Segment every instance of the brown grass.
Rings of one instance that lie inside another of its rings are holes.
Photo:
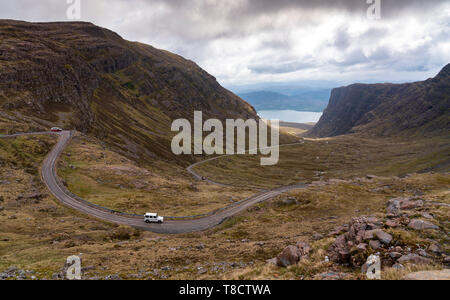
[[[82,254],[84,267],[93,265],[95,269],[86,273],[88,277],[118,274],[124,278],[134,278],[141,270],[143,279],[313,279],[316,274],[326,271],[346,272],[352,279],[364,279],[358,270],[324,263],[325,251],[333,240],[328,238],[313,242],[312,237],[314,233],[326,234],[336,226],[346,223],[354,216],[383,214],[388,199],[400,196],[410,196],[420,191],[427,201],[450,203],[448,187],[450,182],[449,174],[418,174],[404,179],[388,177],[371,180],[352,180],[312,186],[308,189],[295,191],[254,207],[216,228],[206,232],[183,235],[159,235],[108,224],[85,216],[62,206],[50,196],[45,196],[39,202],[30,201],[22,203],[17,200],[19,195],[25,195],[33,190],[44,194],[48,193],[36,174],[28,173],[22,165],[14,165],[14,158],[9,151],[14,143],[27,143],[16,149],[26,149],[31,165],[39,165],[46,153],[38,146],[47,136],[14,140],[4,140],[0,147],[0,157],[4,163],[1,167],[2,180],[7,180],[9,184],[0,184],[0,195],[4,200],[0,205],[6,208],[0,212],[0,271],[14,265],[20,268],[35,270],[37,278],[50,278],[53,273],[60,270],[68,256]],[[106,168],[95,143],[76,140],[67,151],[72,155],[63,157],[62,170],[70,163],[78,166],[74,173],[66,172],[70,176],[76,173],[90,178],[102,174],[112,182],[101,185],[96,183],[95,187],[109,191],[116,181],[134,177],[127,173],[117,176],[115,166],[125,166],[138,173],[146,170],[128,161],[121,161],[122,157],[106,151]],[[275,257],[283,248],[300,240],[310,242],[313,250],[309,261],[303,261],[299,265],[284,269],[267,265],[265,260]],[[191,182],[182,176],[169,175],[178,180],[173,183],[160,172],[149,170],[153,175],[147,178],[154,184],[164,183],[180,186]],[[439,238],[432,233],[423,234],[413,231],[403,234],[405,243],[429,243],[426,239]],[[443,226],[449,217],[449,209],[445,207],[434,207],[429,210],[436,215],[436,221]],[[404,274],[394,274],[392,270],[386,270],[386,279],[400,279]],[[296,199],[298,204],[285,205],[283,199],[288,196]],[[199,189],[204,193],[207,189],[199,184]],[[168,265],[169,270],[161,270]],[[188,207],[191,200],[186,199]],[[204,274],[198,270],[207,270]]]

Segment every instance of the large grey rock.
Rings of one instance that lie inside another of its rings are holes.
[[[300,255],[299,251],[297,247],[292,245],[287,247],[278,255],[277,260],[277,265],[281,267],[287,267],[298,263],[300,259]]]
[[[378,238],[383,244],[388,245],[392,242],[392,238],[393,239],[391,235],[379,229],[377,229],[373,230],[365,231],[364,236],[364,240],[370,240],[376,238]]]
[[[400,210],[400,202],[403,200],[405,200],[405,198],[395,198],[388,201],[387,212],[389,214],[398,214]]]
[[[375,233],[376,236],[383,244],[388,245],[392,242],[392,238],[393,239],[391,235],[381,230],[376,230]]]
[[[426,271],[411,273],[405,276],[403,280],[450,280],[450,272],[449,268],[444,270],[438,271]]]
[[[280,253],[276,259],[276,264],[281,267],[288,267],[288,266],[297,264],[302,258],[307,258],[311,250],[311,249],[310,245],[304,242],[299,242],[295,245],[297,246],[292,246],[292,245],[287,247]]]
[[[399,214],[401,210],[408,210],[423,207],[424,203],[422,200],[414,200],[411,198],[395,198],[388,201],[387,212],[389,214],[395,214],[393,215]]]
[[[408,227],[417,230],[424,230],[433,229],[438,230],[439,228],[439,227],[430,222],[417,219],[413,219],[409,224]]]
[[[401,201],[400,204],[400,209],[403,210],[415,209],[416,208],[423,207],[424,203],[422,200],[418,200],[414,201],[407,199],[408,200]]]
[[[390,252],[389,255],[392,259],[397,259],[403,256],[402,255],[402,254],[398,252]]]
[[[369,245],[373,250],[377,250],[381,248],[381,243],[379,241],[375,240],[371,240],[369,243]]]
[[[433,261],[430,259],[423,257],[420,256],[416,254],[407,254],[409,255],[405,255],[398,259],[398,263],[404,264],[402,263],[424,264],[431,264]]]
[[[440,245],[436,244],[432,244],[428,249],[430,251],[435,254],[441,254],[442,252],[442,247],[441,249]]]

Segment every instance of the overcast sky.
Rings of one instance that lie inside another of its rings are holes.
[[[301,82],[315,80],[344,83],[402,81],[420,80],[433,76],[445,65],[450,62],[450,1],[430,0],[381,0],[381,20],[367,18],[368,0],[147,0],[81,0],[81,20],[89,21],[117,32],[125,39],[139,41],[177,53],[196,62],[228,87],[239,85],[284,82]],[[68,0],[0,0],[0,18],[33,21],[67,21]]]

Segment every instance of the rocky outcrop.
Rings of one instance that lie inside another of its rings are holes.
[[[377,250],[383,247],[388,247],[392,241],[392,236],[381,229],[382,224],[378,219],[371,217],[359,217],[353,219],[348,225],[343,227],[345,233],[339,235],[334,242],[328,249],[328,256],[332,262],[344,264],[349,264],[355,267],[359,267],[365,263],[368,246],[373,250]]]
[[[417,219],[417,216],[426,214],[432,216],[426,212],[428,203],[417,197],[409,198],[395,198],[388,201],[387,205],[386,214],[383,220],[372,217],[363,217],[353,218],[350,223],[337,227],[328,236],[337,236],[332,245],[328,249],[328,256],[332,262],[348,265],[359,268],[372,253],[379,253],[383,266],[392,266],[400,270],[404,264],[432,264],[435,262],[442,262],[446,263],[447,256],[443,253],[442,248],[436,241],[431,241],[427,251],[423,248],[417,248],[415,252],[411,247],[418,247],[414,245],[407,246],[402,242],[396,239],[388,231],[392,229],[404,231],[408,230],[419,231],[434,230],[439,231],[440,227],[430,222]]]
[[[450,127],[450,111],[448,105],[450,98],[450,63],[434,78],[421,82],[401,84],[356,84],[334,89],[331,93],[330,102],[321,119],[308,135],[316,137],[328,137],[352,133],[359,133],[368,135],[385,136],[397,135],[406,132],[427,136],[434,135],[447,135]]]

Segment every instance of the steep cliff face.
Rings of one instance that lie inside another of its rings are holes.
[[[330,102],[321,119],[309,134],[310,136],[323,137],[335,136],[350,133],[359,133],[378,136],[388,136],[400,134],[405,134],[423,136],[444,135],[449,133],[450,127],[450,63],[434,78],[421,82],[402,84],[356,84],[345,87],[334,89],[331,94]]]
[[[170,126],[173,119],[182,118],[193,119],[193,110],[201,110],[206,118],[257,118],[255,110],[243,100],[220,86],[214,77],[205,72],[193,62],[174,54],[139,43],[126,41],[113,32],[88,23],[79,22],[63,23],[31,23],[0,19],[0,111],[10,117],[30,116],[37,120],[43,120],[45,124],[53,124],[95,135],[120,148],[123,152],[136,157],[159,157],[174,158],[170,152]]]

